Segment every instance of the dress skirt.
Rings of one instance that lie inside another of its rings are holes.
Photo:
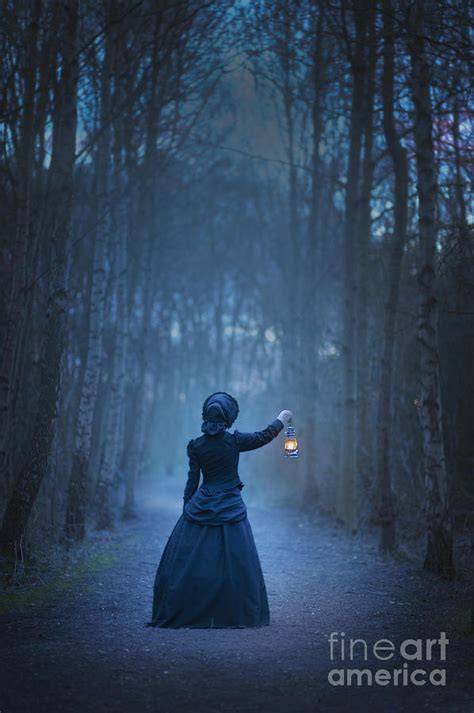
[[[219,489],[201,486],[186,505],[169,538],[162,555],[155,578],[151,626],[174,628],[234,628],[269,626],[270,618],[266,587],[247,512],[238,487]]]

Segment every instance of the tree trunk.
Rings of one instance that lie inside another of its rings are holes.
[[[298,200],[298,176],[295,157],[296,143],[295,94],[293,83],[292,33],[294,16],[290,3],[285,2],[280,4],[281,17],[275,29],[280,51],[276,56],[282,75],[281,85],[279,89],[283,115],[282,122],[285,130],[287,170],[287,218],[286,231],[287,239],[284,252],[281,256],[282,261],[280,265],[285,285],[285,297],[286,303],[282,327],[282,352],[281,361],[283,390],[282,398],[290,400],[301,393],[302,374],[298,347],[300,339],[301,325],[300,309],[301,305],[299,276],[300,272]]]
[[[403,253],[406,239],[408,208],[408,162],[407,153],[396,133],[394,106],[394,36],[393,9],[391,0],[383,0],[384,44],[384,60],[382,85],[383,105],[383,125],[385,137],[393,165],[394,173],[394,225],[389,252],[388,285],[383,324],[383,354],[382,358],[378,416],[378,459],[379,503],[378,516],[380,524],[380,551],[389,552],[395,548],[395,515],[392,490],[390,458],[392,426],[392,398],[395,334]]]
[[[474,253],[470,238],[470,228],[467,215],[464,180],[462,174],[462,162],[460,146],[460,123],[459,100],[456,95],[453,102],[453,125],[452,130],[454,151],[455,183],[454,187],[457,206],[458,249],[457,273],[458,285],[455,309],[460,314],[472,311],[473,283],[472,268]]]
[[[354,4],[354,20],[356,27],[355,49],[351,65],[353,79],[349,142],[350,140],[348,173],[346,185],[344,229],[344,295],[343,318],[343,384],[344,400],[342,431],[342,461],[337,500],[337,516],[353,531],[357,528],[355,483],[357,470],[356,455],[356,348],[358,254],[354,227],[357,223],[360,188],[360,161],[363,127],[363,111],[365,70],[364,55],[365,33],[365,20],[361,11],[363,2],[356,0]]]
[[[31,209],[31,187],[34,163],[35,97],[38,54],[38,33],[42,4],[40,0],[34,0],[26,39],[27,53],[25,68],[23,104],[23,115],[21,123],[18,162],[18,201],[16,215],[16,232],[12,257],[13,271],[10,288],[9,308],[2,345],[0,360],[0,476],[4,478],[11,472],[11,460],[8,453],[11,442],[12,424],[13,417],[12,394],[14,389],[16,365],[19,358],[18,344],[25,325],[26,295],[24,288],[27,280],[27,268],[30,233]]]
[[[146,428],[147,404],[147,390],[149,386],[147,382],[150,344],[149,339],[152,308],[152,286],[151,263],[153,253],[151,241],[151,235],[147,235],[144,249],[141,273],[143,277],[144,290],[143,301],[143,324],[140,336],[140,349],[138,359],[138,369],[139,381],[134,409],[133,431],[131,435],[129,451],[126,458],[127,465],[126,469],[125,498],[122,515],[123,519],[131,519],[136,517],[135,492],[135,487],[140,468],[144,445]]]
[[[69,485],[65,528],[67,536],[79,539],[84,539],[87,502],[87,490],[89,463],[91,450],[95,407],[101,371],[102,348],[106,278],[105,265],[106,247],[110,241],[109,157],[110,149],[110,89],[112,62],[111,49],[111,32],[110,27],[106,32],[104,61],[102,69],[100,106],[101,126],[102,131],[98,144],[96,181],[97,181],[96,216],[98,223],[95,231],[93,269],[91,284],[89,325],[87,354],[76,425],[74,454]],[[101,211],[106,212],[101,221],[98,216]],[[107,22],[111,19],[108,15]]]
[[[116,275],[117,325],[112,358],[113,362],[110,389],[110,402],[108,410],[103,462],[100,467],[100,473],[97,488],[97,519],[96,523],[98,529],[108,529],[113,525],[113,519],[110,500],[111,492],[118,463],[119,438],[125,388],[128,329],[127,297],[126,290],[126,268],[127,264],[126,245],[126,235],[123,229],[124,223],[115,226],[118,237],[116,260]]]
[[[306,416],[305,441],[305,471],[303,492],[303,503],[312,508],[318,498],[316,437],[317,429],[318,378],[317,367],[317,351],[321,336],[321,325],[318,316],[318,292],[317,283],[320,279],[318,268],[318,257],[322,252],[318,233],[322,188],[321,162],[319,148],[323,127],[324,33],[325,21],[323,4],[319,11],[316,25],[313,55],[313,86],[314,96],[311,114],[313,136],[310,213],[308,223],[308,253],[305,268],[303,273],[305,282],[305,302],[302,313],[304,324],[305,341],[302,352],[305,357],[304,379],[305,387],[303,392]]]
[[[424,467],[426,490],[427,546],[424,565],[427,570],[449,577],[454,577],[452,532],[448,501],[448,488],[442,422],[439,367],[438,338],[438,300],[436,290],[437,191],[438,191],[433,137],[432,112],[430,93],[430,71],[424,47],[425,41],[423,37],[425,3],[421,0],[415,0],[408,11],[408,42],[412,71],[412,93],[415,110],[415,120],[414,131],[416,155],[418,200],[418,221],[421,261],[418,277],[420,304],[418,339],[420,350],[421,382],[421,407],[420,412],[424,444]]]
[[[126,456],[126,472],[125,497],[122,516],[125,520],[136,517],[135,500],[135,486],[140,467],[145,438],[145,424],[147,412],[147,382],[150,346],[149,342],[150,324],[153,304],[152,261],[155,255],[153,248],[158,229],[154,205],[157,193],[158,158],[157,147],[158,122],[161,107],[159,103],[158,89],[159,59],[158,43],[160,17],[156,17],[156,38],[153,48],[150,84],[150,91],[148,103],[146,144],[143,165],[144,187],[142,199],[142,213],[144,217],[143,250],[141,258],[140,272],[143,288],[143,318],[139,351],[137,359],[138,365],[139,384],[135,401],[134,419],[129,451]]]
[[[78,54],[77,48],[78,0],[73,0],[64,7],[65,17],[64,44],[62,68],[57,105],[54,117],[53,150],[50,171],[50,185],[47,229],[51,234],[50,283],[44,342],[40,368],[39,404],[29,450],[4,516],[0,537],[3,552],[10,557],[15,556],[24,536],[30,514],[47,470],[56,428],[58,398],[60,390],[65,321],[68,302],[67,283],[68,251],[71,227],[77,112]]]
[[[360,488],[365,498],[373,479],[373,440],[370,419],[371,408],[370,359],[369,333],[368,326],[369,313],[368,294],[372,280],[370,272],[371,230],[371,201],[374,167],[373,151],[374,131],[374,112],[375,80],[377,59],[376,14],[376,2],[371,2],[364,14],[368,35],[367,41],[366,82],[363,125],[364,153],[362,164],[361,189],[358,211],[358,251],[359,255],[357,280],[358,286],[357,317],[358,322],[357,337],[357,413],[358,420],[357,431],[357,470],[356,495]]]

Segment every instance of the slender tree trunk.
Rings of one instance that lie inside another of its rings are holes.
[[[144,290],[143,303],[143,325],[140,336],[140,349],[138,359],[138,366],[139,382],[134,410],[133,430],[130,441],[130,446],[126,461],[126,471],[125,498],[122,515],[123,519],[131,519],[136,517],[135,490],[136,483],[140,469],[143,452],[146,429],[147,405],[147,390],[150,386],[147,382],[148,372],[150,342],[149,338],[150,332],[150,324],[153,301],[152,296],[152,286],[151,263],[153,253],[151,240],[152,236],[147,234],[144,248],[141,273],[143,277]]]
[[[323,3],[319,10],[315,31],[315,41],[313,53],[313,86],[314,96],[311,115],[313,137],[310,214],[308,224],[308,257],[304,272],[306,297],[303,312],[305,339],[303,346],[303,353],[306,357],[305,370],[305,389],[303,393],[305,397],[306,424],[305,433],[305,454],[306,458],[305,477],[303,492],[304,503],[312,507],[318,497],[316,451],[318,384],[317,361],[317,350],[320,339],[321,326],[318,317],[318,291],[316,282],[320,279],[318,269],[318,253],[321,254],[320,237],[318,233],[322,188],[321,163],[319,148],[323,127],[323,113],[324,47],[323,43],[324,15],[325,8]]]
[[[437,211],[436,200],[438,191],[433,136],[432,111],[430,93],[430,71],[424,45],[424,14],[427,4],[422,0],[415,0],[408,12],[408,43],[412,69],[412,93],[415,110],[414,134],[416,150],[417,184],[419,206],[418,217],[421,263],[418,279],[420,299],[420,311],[418,333],[420,352],[421,382],[421,408],[420,412],[424,444],[424,466],[426,489],[427,547],[424,565],[427,570],[449,577],[454,576],[452,532],[448,501],[448,488],[442,422],[438,342],[438,300],[436,286],[437,260],[436,255],[437,225]]]
[[[369,314],[368,292],[372,281],[370,273],[371,229],[371,201],[374,167],[373,155],[375,78],[377,61],[377,48],[376,25],[377,1],[373,0],[369,5],[365,13],[368,33],[366,83],[364,105],[364,154],[362,164],[361,189],[358,214],[358,288],[357,317],[358,321],[357,338],[357,413],[358,420],[357,435],[357,471],[358,477],[356,491],[361,488],[365,496],[373,479],[374,458],[373,449],[374,444],[370,420],[371,407],[370,362],[369,332],[368,328]]]
[[[138,364],[139,384],[135,403],[133,429],[130,440],[130,447],[126,459],[125,499],[122,514],[123,519],[130,519],[136,516],[135,499],[135,486],[140,468],[144,447],[146,429],[148,377],[150,324],[153,304],[152,262],[156,254],[153,248],[158,232],[158,228],[154,206],[157,194],[158,156],[157,148],[158,124],[161,107],[159,103],[158,89],[159,57],[158,44],[160,17],[156,16],[156,39],[153,50],[147,118],[147,128],[145,154],[143,164],[144,188],[142,202],[142,209],[145,224],[143,247],[140,264],[140,272],[143,288],[143,319],[140,337],[140,347],[137,360]]]
[[[22,330],[25,324],[26,296],[24,288],[26,283],[28,255],[30,248],[31,190],[34,162],[35,98],[38,50],[38,33],[42,4],[40,0],[35,0],[32,7],[31,16],[26,39],[28,49],[25,66],[24,93],[22,98],[23,110],[19,148],[17,186],[18,184],[18,200],[16,222],[16,231],[13,254],[13,271],[10,288],[9,311],[2,340],[0,359],[0,477],[6,477],[8,471],[12,467],[8,452],[12,439],[12,422],[13,418],[12,395],[14,389],[16,365],[19,358],[19,344]]]
[[[223,332],[224,326],[223,322],[225,294],[224,293],[224,284],[222,280],[218,280],[216,287],[216,305],[215,303],[214,322],[216,335],[215,346],[215,375],[217,388],[219,389],[223,388],[223,367],[224,363],[223,354]],[[217,250],[213,251],[217,261],[219,260]]]
[[[473,244],[470,238],[470,227],[468,221],[465,194],[465,182],[462,175],[462,162],[460,146],[460,127],[459,100],[456,96],[453,103],[453,127],[452,131],[454,150],[455,184],[454,188],[457,206],[458,240],[459,245],[458,254],[457,276],[459,283],[456,299],[456,310],[460,314],[470,310],[472,298],[472,260],[474,256]]]
[[[363,111],[365,68],[364,57],[365,31],[365,20],[361,11],[364,5],[363,0],[355,0],[353,13],[356,30],[355,48],[351,64],[353,80],[349,139],[350,143],[348,173],[346,186],[344,230],[344,296],[343,319],[343,382],[344,402],[342,431],[342,461],[337,502],[337,515],[353,532],[357,527],[356,504],[356,490],[355,486],[357,469],[356,452],[356,359],[358,258],[356,233],[360,188],[360,162],[363,128]]]
[[[231,325],[232,331],[229,339],[228,340],[228,345],[226,358],[227,370],[227,382],[231,384],[235,367],[235,330],[238,323],[240,303],[236,293],[233,296],[233,304]]]
[[[114,483],[119,466],[120,449],[119,444],[124,411],[128,333],[127,257],[127,238],[128,214],[131,210],[130,202],[130,191],[124,191],[127,184],[125,155],[127,151],[126,143],[129,138],[130,124],[126,118],[115,126],[114,143],[115,208],[112,212],[112,230],[114,237],[114,258],[113,262],[115,299],[117,307],[117,318],[114,336],[110,382],[110,401],[106,416],[106,430],[103,455],[100,465],[96,493],[96,529],[110,529],[113,525],[113,513],[111,500]],[[119,105],[123,100],[123,91],[122,84],[118,83],[115,88],[114,103]],[[119,44],[117,53],[124,52],[124,47]],[[121,39],[114,35],[114,46]]]
[[[110,241],[109,157],[110,149],[110,87],[112,63],[110,29],[106,33],[104,62],[102,70],[101,91],[101,121],[102,133],[98,144],[97,167],[97,196],[96,203],[97,221],[100,212],[104,210],[105,216],[96,227],[94,245],[94,253],[90,300],[90,314],[87,355],[76,426],[75,447],[69,486],[66,516],[66,533],[71,537],[83,539],[85,532],[88,472],[91,453],[92,437],[95,407],[100,379],[106,282],[105,262],[106,248]]]
[[[383,125],[385,137],[393,165],[394,173],[394,227],[389,250],[388,287],[384,312],[383,331],[383,349],[378,414],[379,437],[378,442],[379,516],[380,528],[380,548],[382,552],[392,551],[396,545],[395,528],[395,514],[392,490],[390,457],[391,453],[392,417],[392,400],[395,334],[403,254],[406,237],[408,209],[408,161],[406,149],[402,145],[396,132],[394,106],[394,37],[393,8],[391,0],[383,0],[384,44],[384,61],[382,85],[383,105]]]
[[[281,6],[284,14],[281,42],[281,53],[280,57],[283,75],[282,98],[287,146],[288,176],[288,241],[283,259],[283,272],[286,285],[287,302],[283,335],[282,356],[283,379],[288,388],[283,397],[290,399],[301,392],[301,365],[299,361],[299,347],[301,326],[300,311],[301,304],[300,293],[301,284],[299,280],[300,272],[298,202],[298,177],[295,156],[295,110],[294,89],[292,85],[292,62],[291,58],[292,26],[292,18],[291,3],[286,2]]]
[[[128,319],[126,285],[126,268],[127,262],[126,247],[126,235],[122,226],[123,224],[115,226],[118,239],[116,261],[116,278],[117,324],[112,359],[113,363],[110,388],[110,402],[108,412],[106,433],[104,447],[104,456],[100,468],[99,480],[97,486],[97,519],[96,523],[98,529],[109,529],[113,523],[113,519],[110,499],[116,471],[118,464],[119,438],[125,389],[127,344],[128,334]]]
[[[64,6],[65,20],[63,57],[57,109],[54,116],[53,149],[50,173],[49,210],[47,228],[51,236],[50,283],[44,342],[40,368],[39,404],[29,450],[23,467],[20,472],[4,516],[0,537],[3,552],[10,556],[15,554],[23,539],[31,511],[48,468],[51,449],[56,432],[58,398],[60,390],[65,321],[68,302],[67,282],[68,264],[67,254],[71,228],[77,111],[78,54],[77,50],[78,0],[72,0]]]

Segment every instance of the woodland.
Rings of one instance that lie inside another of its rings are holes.
[[[412,548],[426,570],[450,579],[468,570],[474,535],[474,304],[472,50],[473,6],[466,0],[88,0],[4,0],[0,12],[0,327],[0,548],[3,566],[18,575],[40,546],[67,548],[140,516],[136,488],[155,492],[168,481],[186,484],[186,442],[199,433],[203,400],[216,389],[236,395],[240,405],[238,430],[264,429],[283,407],[292,409],[301,454],[289,464],[279,446],[261,453],[244,479],[250,499],[329,514],[354,535],[374,531],[384,554]]]

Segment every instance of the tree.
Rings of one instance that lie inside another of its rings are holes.
[[[383,321],[383,345],[378,412],[378,468],[379,490],[380,549],[384,552],[392,551],[395,547],[395,512],[392,489],[391,466],[391,448],[393,428],[393,381],[395,334],[403,253],[406,242],[408,211],[408,153],[398,137],[395,121],[394,94],[395,54],[394,23],[393,16],[394,10],[391,0],[383,0],[382,8],[384,33],[382,94],[383,100],[383,125],[385,137],[393,167],[394,177],[394,224],[389,246],[388,284]]]
[[[416,153],[418,202],[418,223],[421,263],[417,279],[420,299],[420,309],[418,329],[418,339],[420,351],[421,389],[420,419],[423,431],[424,453],[424,467],[426,490],[427,546],[424,565],[426,569],[451,578],[454,574],[452,531],[449,508],[447,476],[443,437],[438,340],[437,249],[437,215],[436,200],[438,193],[435,150],[434,151],[432,107],[430,93],[431,75],[426,53],[425,25],[426,7],[423,0],[416,0],[407,11],[407,39],[412,69],[411,85],[415,116],[414,132]]]
[[[75,431],[75,446],[69,485],[65,529],[69,536],[78,539],[83,539],[85,534],[88,474],[91,451],[94,414],[101,372],[105,296],[107,277],[105,267],[105,259],[111,238],[110,229],[110,198],[109,194],[110,170],[111,105],[111,86],[113,66],[112,26],[113,18],[112,4],[107,1],[105,17],[105,41],[104,56],[100,82],[100,133],[97,144],[95,205],[92,278],[90,284],[88,338],[85,367],[82,382]],[[101,219],[101,212],[105,213]]]
[[[63,30],[61,37],[61,75],[56,101],[54,118],[52,159],[49,174],[49,187],[45,235],[49,245],[50,282],[45,331],[40,368],[40,386],[37,412],[30,446],[4,515],[0,536],[3,551],[9,556],[16,555],[19,550],[33,505],[46,473],[57,426],[57,407],[60,388],[66,314],[68,303],[67,279],[68,271],[68,251],[71,229],[77,112],[78,54],[77,40],[78,34],[78,0],[73,0],[64,7]]]
[[[363,132],[363,109],[366,68],[365,60],[366,26],[364,12],[367,6],[365,0],[354,0],[351,6],[355,30],[355,36],[353,50],[346,39],[352,76],[352,90],[350,114],[349,143],[349,154],[345,195],[344,232],[344,257],[343,261],[344,279],[343,334],[343,388],[342,459],[337,508],[338,516],[353,532],[357,527],[356,504],[356,484],[357,470],[356,447],[357,421],[357,356],[358,282],[358,246],[354,227],[358,222],[361,172],[361,155]],[[344,24],[346,9],[343,4],[342,11]]]

